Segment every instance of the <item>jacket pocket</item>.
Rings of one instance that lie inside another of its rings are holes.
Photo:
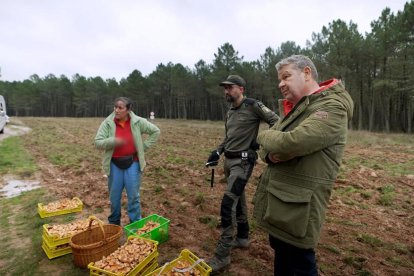
[[[312,190],[297,186],[283,183],[276,181],[270,181],[267,190],[267,197],[268,203],[266,211],[265,210],[264,220],[276,228],[288,233],[289,234],[296,237],[301,238],[305,237],[310,217],[311,203],[311,199],[313,194]]]

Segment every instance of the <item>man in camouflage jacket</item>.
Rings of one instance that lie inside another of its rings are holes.
[[[256,162],[258,145],[256,141],[261,121],[266,122],[270,126],[274,125],[278,120],[278,116],[261,102],[244,96],[245,88],[246,84],[244,79],[237,75],[231,75],[219,85],[224,87],[224,90],[226,99],[231,105],[228,111],[225,122],[225,137],[222,143],[210,154],[207,163],[216,162],[219,160],[221,154],[224,153],[225,158],[224,169],[227,180],[227,186],[222,199],[220,212],[222,232],[215,251],[215,256],[208,262],[214,273],[230,264],[230,251],[232,247],[247,248],[249,245],[248,234],[249,236],[249,229],[245,191],[245,187],[250,177]],[[233,225],[237,225],[236,237],[233,238],[234,232]],[[234,212],[236,221],[232,218]]]

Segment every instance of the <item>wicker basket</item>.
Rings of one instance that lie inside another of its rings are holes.
[[[86,268],[90,262],[94,262],[101,259],[102,257],[110,254],[118,248],[121,235],[122,235],[122,227],[117,225],[109,224],[103,224],[100,220],[91,215],[88,230],[77,234],[71,237],[70,244],[72,251],[74,263],[77,267]],[[93,220],[98,221],[98,226],[91,227]]]

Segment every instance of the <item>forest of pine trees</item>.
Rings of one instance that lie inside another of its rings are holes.
[[[412,133],[414,120],[414,0],[406,3],[404,9],[396,14],[385,8],[379,18],[371,23],[371,32],[363,34],[358,32],[358,27],[355,23],[336,20],[323,27],[319,33],[314,33],[304,49],[290,41],[284,42],[277,48],[268,47],[257,61],[245,61],[229,42],[219,47],[211,65],[200,59],[191,69],[178,63],[159,64],[152,73],[145,77],[137,69],[119,81],[99,77],[87,78],[78,74],[71,77],[50,74],[42,78],[35,74],[26,80],[10,82],[0,80],[0,94],[4,96],[8,105],[8,115],[13,116],[93,117],[106,117],[113,109],[113,100],[119,96],[128,96],[135,102],[134,111],[142,117],[148,117],[152,110],[158,118],[181,119],[222,120],[227,109],[222,90],[218,85],[227,75],[235,73],[244,77],[247,82],[247,96],[258,99],[277,112],[277,99],[281,97],[277,87],[277,77],[275,65],[281,59],[294,54],[303,54],[308,56],[315,62],[321,81],[335,77],[341,79],[355,102],[354,118],[350,127],[357,130]]]

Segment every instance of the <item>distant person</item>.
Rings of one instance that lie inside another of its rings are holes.
[[[141,173],[144,169],[146,164],[144,152],[158,139],[160,132],[159,128],[145,119],[138,116],[131,110],[132,106],[131,100],[125,97],[118,97],[114,103],[114,110],[101,124],[95,138],[95,146],[99,149],[104,149],[103,167],[108,177],[108,184],[111,207],[111,212],[108,218],[109,223],[119,225],[121,220],[121,200],[123,189],[125,188],[128,200],[128,215],[131,223],[141,219],[140,195]],[[144,142],[141,134],[149,134],[148,138]]]
[[[244,96],[246,84],[245,80],[241,77],[237,75],[229,75],[227,79],[219,84],[223,87],[226,100],[230,105],[225,121],[225,129],[226,129],[224,141],[210,155],[207,162],[217,162],[220,158],[220,156],[223,152],[225,157],[224,168],[227,181],[227,186],[221,204],[221,224],[222,232],[216,248],[214,257],[208,262],[214,272],[218,271],[230,264],[230,252],[232,247],[247,248],[249,245],[249,229],[245,191],[245,187],[251,175],[257,159],[257,148],[256,139],[261,121],[265,122],[271,126],[278,120],[278,116],[259,101]],[[233,224],[237,224],[237,231],[235,239],[234,234]],[[232,211],[235,214],[236,222],[233,221]]]
[[[342,158],[347,138],[348,122],[352,119],[353,109],[353,102],[350,96],[340,81],[333,79],[317,84],[318,75],[314,64],[308,57],[301,55],[294,55],[280,61],[276,66],[279,82],[279,87],[284,98],[279,104],[281,119],[271,129],[260,132],[256,141],[260,144],[259,155],[268,165],[261,177],[254,199],[254,215],[259,226],[269,233],[270,245],[275,250],[274,269],[274,275],[317,275],[318,273],[314,249],[318,242],[333,184],[337,176]]]

